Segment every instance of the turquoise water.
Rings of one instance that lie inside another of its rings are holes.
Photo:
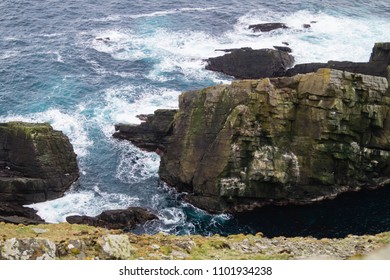
[[[156,108],[177,108],[177,95],[184,91],[202,88],[210,85],[230,82],[230,77],[204,70],[204,58],[220,55],[215,49],[245,47],[260,48],[271,47],[285,41],[289,42],[297,63],[333,60],[367,61],[374,43],[378,41],[390,41],[390,1],[376,1],[368,4],[363,1],[332,1],[246,1],[245,5],[234,1],[152,1],[99,0],[95,1],[20,1],[2,0],[0,6],[0,122],[15,120],[48,122],[69,136],[77,154],[81,173],[80,179],[62,199],[31,205],[47,222],[61,222],[69,215],[98,215],[102,210],[141,206],[151,208],[161,218],[135,231],[153,233],[161,231],[178,234],[198,233],[203,234],[263,231],[274,228],[283,228],[275,220],[275,224],[254,223],[245,218],[234,218],[227,215],[210,215],[183,202],[179,195],[159,181],[157,174],[159,160],[158,155],[142,152],[127,142],[119,142],[111,137],[116,122],[139,123],[135,115],[153,112]],[[254,34],[247,29],[248,25],[262,22],[284,22],[293,28],[268,34]],[[272,213],[255,214],[262,220],[272,220]],[[316,21],[310,29],[303,29],[302,24]],[[299,215],[305,220],[305,211]],[[297,227],[296,234],[303,234]]]

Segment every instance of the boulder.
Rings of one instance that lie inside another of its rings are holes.
[[[99,215],[95,217],[85,216],[68,216],[66,219],[68,223],[73,224],[86,224],[92,226],[102,227],[110,229],[131,229],[135,227],[139,224],[142,224],[150,220],[157,219],[157,216],[150,212],[149,210],[138,207],[130,207],[126,209],[114,210],[110,210],[104,211]]]
[[[263,23],[259,24],[249,25],[249,27],[248,28],[252,30],[254,32],[269,32],[278,29],[286,29],[289,27],[284,23]]]
[[[219,57],[209,58],[207,61],[206,69],[219,72],[242,79],[251,79],[267,77],[271,77],[284,76],[286,69],[287,69],[293,66],[294,60],[293,56],[284,51],[269,49],[264,49],[254,50],[250,48],[243,48],[241,49],[233,49],[231,52]]]
[[[387,92],[388,84],[387,78],[353,73],[325,68],[313,73],[288,77],[235,81],[230,85],[217,85],[202,90],[186,92],[180,95],[178,112],[173,116],[170,133],[162,137],[165,151],[162,155],[159,172],[160,178],[178,190],[188,192],[187,199],[196,206],[212,212],[237,212],[267,205],[306,204],[334,197],[343,192],[382,187],[390,184],[390,98]],[[132,140],[130,133],[126,139]]]

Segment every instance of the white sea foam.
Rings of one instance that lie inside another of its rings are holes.
[[[145,59],[149,59],[154,64],[154,68],[146,77],[156,81],[164,82],[174,78],[175,74],[182,75],[183,78],[192,81],[197,80],[201,81],[207,78],[214,78],[216,83],[220,82],[219,76],[204,69],[205,64],[204,59],[210,57],[218,55],[214,51],[215,47],[220,45],[217,39],[207,33],[194,31],[180,32],[172,32],[162,28],[159,28],[150,33],[135,34],[132,30],[101,30],[94,33],[94,38],[89,41],[88,45],[92,47],[97,51],[109,54],[115,59],[120,60],[135,61]]]
[[[158,11],[150,13],[139,14],[135,15],[130,15],[127,17],[131,18],[135,18],[133,19],[144,17],[150,17],[163,16],[167,15],[180,13],[185,12],[190,12],[195,11],[200,12],[205,11],[219,9],[216,7],[210,7],[208,8],[182,8],[166,10],[162,11]]]
[[[38,211],[37,214],[47,222],[52,223],[64,222],[67,216],[76,215],[81,215],[96,216],[105,210],[116,209],[125,209],[132,206],[139,206],[139,198],[133,197],[123,194],[102,192],[96,185],[93,191],[69,192],[64,197],[54,200],[40,203],[25,205]]]
[[[374,42],[390,40],[390,23],[381,19],[369,19],[338,17],[322,13],[315,13],[303,10],[298,12],[290,14],[282,14],[268,12],[262,13],[253,11],[239,18],[233,31],[226,33],[226,37],[231,41],[232,46],[239,47],[247,46],[254,48],[271,48],[275,45],[280,45],[284,42],[288,42],[293,51],[297,63],[312,62],[325,62],[329,60],[337,60],[368,61]],[[248,29],[248,25],[266,22],[285,22],[290,28],[268,33],[254,33]],[[303,24],[311,24],[310,29],[303,28]]]
[[[186,216],[183,210],[179,208],[175,207],[170,207],[162,209],[161,209],[158,214],[159,220],[163,222],[164,225],[176,225],[176,226],[184,223],[186,218]]]
[[[119,151],[119,156],[118,154],[119,162],[117,166],[115,177],[124,183],[130,183],[139,182],[151,177],[157,177],[157,172],[159,167],[160,159],[158,155],[154,153],[143,152],[129,143],[127,142],[118,142],[116,147]]]
[[[118,123],[125,123],[138,124],[141,122],[137,117],[137,115],[144,114],[151,114],[156,110],[162,108],[177,108],[178,104],[178,96],[181,92],[161,88],[157,88],[147,85],[139,86],[127,85],[129,86],[113,87],[106,90],[104,98],[106,105],[95,109],[95,118],[105,135],[110,138],[114,130],[113,124]]]
[[[0,55],[0,60],[4,60],[12,58],[19,57],[20,55],[20,51],[12,50],[4,50]]]
[[[331,60],[367,61],[374,43],[378,41],[386,41],[390,36],[390,24],[380,19],[372,19],[365,21],[352,18],[340,18],[323,13],[315,13],[307,11],[300,11],[292,14],[268,12],[259,12],[253,11],[239,18],[232,29],[217,36],[199,31],[172,31],[162,28],[155,29],[151,32],[138,34],[131,30],[104,30],[96,32],[96,36],[91,43],[96,50],[110,54],[115,59],[134,61],[144,59],[152,59],[155,68],[147,74],[147,78],[161,82],[166,82],[179,78],[190,81],[213,79],[215,83],[227,82],[218,75],[204,69],[205,65],[204,59],[224,54],[214,49],[224,49],[250,47],[254,49],[271,48],[276,45],[282,45],[282,42],[288,42],[296,59],[296,63],[313,62],[324,62]],[[248,25],[266,22],[285,22],[290,28],[267,33],[255,33],[248,29]],[[311,28],[304,28],[302,24],[310,24]],[[110,40],[96,40],[96,38],[110,38]],[[154,12],[149,16],[157,16]]]
[[[183,13],[194,12],[200,12],[220,9],[222,7],[218,7],[196,8],[192,8],[189,7],[185,8],[181,8],[164,10],[147,13],[131,14],[113,14],[106,17],[90,19],[85,19],[80,21],[89,22],[91,21],[96,22],[116,22],[128,19],[136,19],[147,18],[164,16]]]

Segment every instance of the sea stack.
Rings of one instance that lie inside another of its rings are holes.
[[[0,211],[0,215],[5,216],[23,216],[31,218],[30,214],[17,213],[12,209],[16,208],[22,210],[21,206],[26,204],[40,202],[61,197],[78,178],[79,174],[76,158],[73,148],[67,136],[61,132],[53,129],[49,124],[43,123],[35,123],[9,122],[0,124],[0,200],[2,204]]]

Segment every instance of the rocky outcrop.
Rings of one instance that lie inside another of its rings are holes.
[[[314,72],[321,68],[328,68],[374,76],[387,77],[389,72],[387,68],[390,63],[390,43],[376,43],[373,48],[369,62],[333,61],[332,60],[325,63],[310,63],[298,64],[293,67],[294,57],[287,53],[293,52],[291,48],[282,46],[274,46],[275,50],[272,51],[267,49],[255,50],[248,48],[235,49],[215,50],[218,51],[232,52],[215,58],[209,58],[207,61],[206,69],[219,72],[241,79],[248,79],[269,77],[294,76],[298,74],[304,74]]]
[[[31,208],[23,207],[23,206],[16,203],[8,202],[1,202],[0,207],[0,221],[16,224],[35,224],[44,223],[44,220],[43,220],[37,215],[35,210]]]
[[[114,137],[120,139],[127,139],[128,135],[131,135],[131,141],[138,147],[145,150],[150,151],[156,152],[160,154],[165,151],[167,143],[166,142],[166,136],[171,134],[173,119],[178,110],[156,110],[154,114],[148,115],[141,115],[137,117],[143,121],[140,125],[118,124],[114,127],[117,132],[115,132]]]
[[[286,71],[286,76],[293,76],[299,74],[304,74],[312,72],[316,72],[319,68],[328,68],[351,72],[355,73],[359,73],[367,75],[387,77],[388,73],[387,67],[390,65],[390,43],[376,43],[373,48],[369,62],[362,62],[340,61],[329,61],[326,63],[312,63],[298,64],[291,68]]]
[[[294,63],[294,59],[291,55],[284,51],[268,49],[264,49],[254,50],[250,48],[243,48],[241,49],[232,49],[231,52],[219,57],[209,58],[207,61],[206,69],[216,71],[242,79],[248,79],[283,76],[288,68],[292,67]]]
[[[69,188],[71,184],[77,180],[79,174],[75,154],[68,138],[61,131],[56,131],[48,124],[37,124],[17,122],[0,123],[0,200],[3,204],[0,208],[0,215],[7,216],[22,216],[31,219],[37,219],[37,216],[29,209],[22,208],[21,205],[32,203],[40,202],[60,197]]]
[[[161,179],[179,190],[188,192],[187,199],[197,207],[216,212],[234,212],[269,204],[303,204],[334,197],[339,193],[383,186],[390,183],[390,97],[386,91],[389,83],[385,78],[356,74],[330,69],[321,69],[315,73],[271,79],[234,81],[231,85],[218,85],[201,90],[183,93],[179,101],[179,111],[163,123],[170,123],[169,134],[164,139],[165,151],[162,155],[159,173]],[[132,136],[128,134],[127,139],[131,140]]]
[[[150,220],[157,219],[157,216],[145,209],[138,207],[130,207],[126,209],[114,210],[110,210],[104,211],[96,217],[84,216],[68,216],[66,219],[68,223],[73,224],[86,224],[86,225],[102,227],[110,229],[131,229],[136,227],[136,225],[142,224]]]
[[[248,28],[252,30],[254,32],[268,32],[279,29],[288,29],[288,26],[284,23],[263,23],[259,24],[249,25]]]

